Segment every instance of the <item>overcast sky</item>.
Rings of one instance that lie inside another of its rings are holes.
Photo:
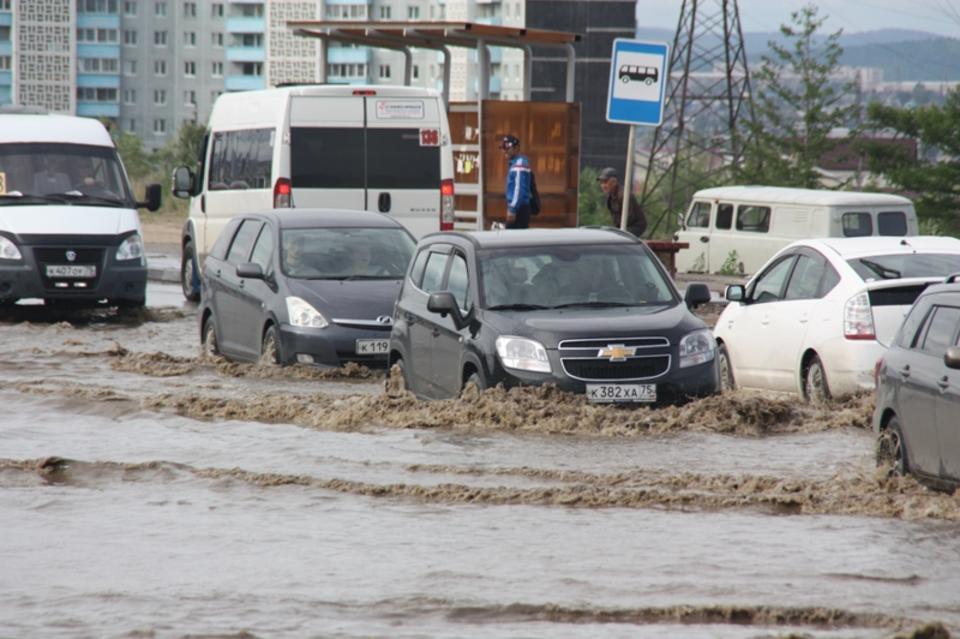
[[[920,30],[952,37],[960,38],[960,0],[815,0],[813,4],[820,8],[819,15],[828,17],[824,30],[830,33],[842,28],[845,34],[887,28],[898,28]],[[780,25],[790,21],[790,13],[807,3],[792,0],[785,2],[777,0],[739,0],[738,4],[743,29],[750,32],[779,30]],[[675,29],[679,15],[681,0],[638,0],[637,13],[639,25]],[[718,0],[701,0],[712,12],[720,5]]]

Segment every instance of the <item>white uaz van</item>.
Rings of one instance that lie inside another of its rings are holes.
[[[912,202],[905,197],[880,193],[820,190],[759,186],[730,186],[705,189],[695,192],[688,210],[681,220],[681,228],[674,236],[675,241],[689,243],[689,248],[681,249],[676,256],[677,270],[681,272],[712,272],[727,271],[749,274],[754,273],[779,250],[796,240],[835,237],[892,236],[910,236],[918,234],[917,218]]]
[[[158,183],[147,187],[146,202],[135,201],[119,156],[108,132],[98,120],[9,108],[0,110],[0,304],[13,304],[19,300],[39,298],[49,305],[140,307],[145,301],[147,271],[137,207],[155,211],[160,206],[161,188]]]
[[[199,262],[209,251],[221,230],[236,215],[276,208],[299,207],[366,210],[383,213],[398,220],[416,236],[454,228],[453,156],[447,116],[442,97],[434,90],[400,86],[308,85],[223,94],[214,104],[196,171],[181,166],[174,174],[173,195],[190,198],[190,215],[182,234],[181,281],[185,298],[199,299]]]

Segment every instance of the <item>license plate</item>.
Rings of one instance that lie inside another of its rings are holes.
[[[86,278],[96,277],[96,265],[46,265],[46,277]]]
[[[630,402],[656,402],[656,384],[586,384],[586,393],[588,401],[599,403]]]
[[[356,353],[359,355],[370,355],[387,354],[389,351],[389,340],[385,339],[380,340],[372,339],[361,339],[356,341]]]

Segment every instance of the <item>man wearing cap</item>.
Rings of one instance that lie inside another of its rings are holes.
[[[506,229],[525,229],[529,227],[530,212],[531,182],[530,164],[527,158],[519,152],[519,139],[512,135],[506,135],[501,139],[500,148],[509,162],[506,185],[507,214],[506,219]]]
[[[600,172],[597,179],[602,190],[606,195],[605,205],[612,217],[613,225],[621,229],[621,213],[623,202],[623,192],[619,184],[619,177],[617,171],[612,167],[607,167]],[[646,217],[635,196],[631,193],[626,229],[635,236],[640,237],[645,232],[647,225]]]

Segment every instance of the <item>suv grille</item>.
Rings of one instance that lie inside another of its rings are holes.
[[[671,348],[669,338],[658,336],[644,336],[642,337],[612,337],[566,340],[562,341],[557,345],[563,369],[567,376],[583,381],[642,380],[652,379],[666,374],[671,368]],[[622,348],[619,358],[613,354]]]
[[[583,380],[615,380],[648,379],[662,375],[670,369],[670,355],[649,356],[630,358],[625,361],[613,362],[603,359],[580,359],[568,358],[560,360],[566,374],[571,377]]]

